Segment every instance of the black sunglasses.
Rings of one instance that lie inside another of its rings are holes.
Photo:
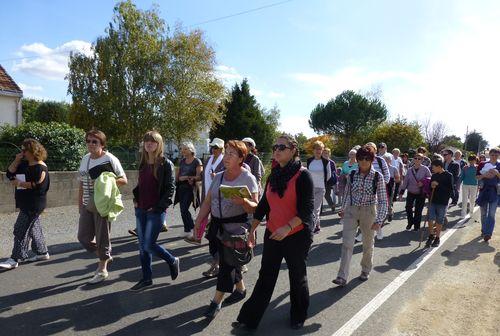
[[[97,140],[93,140],[87,139],[86,142],[88,144],[92,144],[96,145],[100,143],[101,142]]]
[[[356,159],[359,161],[364,161],[362,160],[366,161],[370,161],[370,162],[372,161],[371,157],[367,156],[362,156]]]
[[[283,144],[275,144],[276,145],[273,145],[272,149],[274,150],[272,151],[280,150],[278,151],[283,151],[288,148],[289,149],[291,148]]]

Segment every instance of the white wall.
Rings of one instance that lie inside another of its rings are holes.
[[[17,106],[18,98],[16,97],[0,96],[0,124],[4,124],[7,123],[16,126],[16,122]]]

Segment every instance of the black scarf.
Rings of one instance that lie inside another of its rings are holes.
[[[269,177],[269,183],[272,192],[277,192],[280,198],[283,198],[285,191],[287,187],[287,184],[292,177],[297,173],[302,166],[300,160],[293,159],[289,162],[283,168],[279,164],[273,168]]]

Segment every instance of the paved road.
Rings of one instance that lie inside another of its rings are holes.
[[[201,272],[207,269],[208,247],[192,247],[178,237],[182,230],[178,207],[169,214],[169,232],[160,234],[160,242],[181,258],[181,274],[175,282],[170,281],[167,264],[155,259],[153,269],[155,287],[140,293],[133,293],[127,290],[141,277],[136,239],[126,233],[134,222],[131,203],[127,202],[127,209],[113,226],[113,250],[116,260],[110,265],[110,279],[100,285],[92,287],[85,285],[95,268],[95,260],[76,243],[77,208],[69,207],[48,209],[43,219],[51,257],[48,261],[24,265],[15,270],[0,273],[0,330],[2,335],[64,335],[77,333],[83,335],[226,335],[235,334],[230,325],[238,314],[241,303],[223,309],[214,321],[210,324],[201,316],[214,293],[215,279],[202,279]],[[296,332],[290,331],[288,315],[289,310],[288,279],[284,264],[270,305],[259,328],[259,335],[300,335],[304,334],[331,335],[345,323],[424,252],[418,248],[418,233],[404,231],[406,224],[403,212],[403,203],[397,203],[395,220],[384,228],[386,238],[376,243],[373,272],[368,282],[363,283],[355,279],[360,272],[361,245],[356,245],[351,267],[351,278],[346,288],[337,288],[331,282],[338,270],[341,244],[341,227],[338,216],[326,213],[322,221],[323,230],[315,237],[308,264],[309,283],[311,295],[310,317],[303,330]],[[443,264],[448,258],[439,251],[356,331],[354,335],[383,335],[392,323],[391,317],[406,299],[418,295],[437,264]],[[8,256],[12,245],[11,233],[16,214],[0,215],[0,251],[2,256]],[[253,290],[260,264],[261,244],[256,249],[256,257],[251,263],[244,279],[249,291]],[[454,251],[460,230],[439,248]],[[449,213],[450,226],[458,220],[459,210],[455,207]]]

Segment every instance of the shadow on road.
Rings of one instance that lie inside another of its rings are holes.
[[[444,265],[451,266],[455,266],[459,265],[461,261],[471,261],[477,259],[481,254],[494,252],[496,248],[494,248],[483,241],[481,237],[477,237],[472,240],[462,245],[458,245],[453,251],[448,250],[442,251],[441,255],[447,258]]]

